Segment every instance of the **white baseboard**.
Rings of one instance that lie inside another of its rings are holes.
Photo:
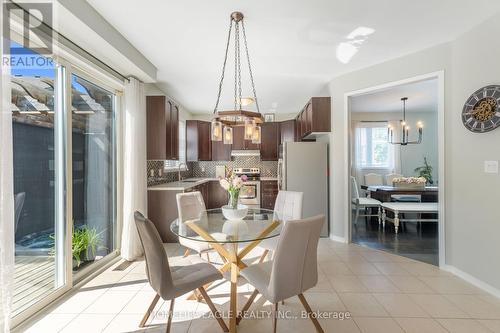
[[[449,265],[444,265],[440,268],[451,273],[459,277],[468,282],[476,287],[485,291],[499,298],[500,298],[500,290],[471,275],[453,266]]]
[[[339,242],[342,243],[348,243],[346,239],[346,238],[333,235],[329,235],[331,236],[329,238],[333,241]]]

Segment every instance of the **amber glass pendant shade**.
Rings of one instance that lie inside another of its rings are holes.
[[[222,124],[220,121],[214,120],[211,123],[211,140],[214,141],[222,141],[223,131]]]
[[[247,119],[245,120],[244,131],[244,139],[247,140],[253,140],[253,135],[255,127],[255,120],[253,119]]]
[[[233,130],[231,127],[227,126],[225,126],[223,130],[223,143],[226,144],[232,144],[233,142]]]

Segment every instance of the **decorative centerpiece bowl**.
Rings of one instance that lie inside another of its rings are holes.
[[[224,217],[228,220],[241,220],[247,215],[248,211],[248,206],[243,204],[239,204],[238,203],[237,208],[233,208],[229,205],[226,205],[222,206],[222,212]]]
[[[397,188],[404,189],[413,189],[417,190],[424,189],[427,181],[427,179],[423,177],[399,177],[393,179],[393,186]]]

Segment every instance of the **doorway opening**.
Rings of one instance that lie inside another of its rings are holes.
[[[349,131],[348,147],[349,157],[349,211],[349,238],[351,242],[436,265],[444,264],[443,186],[444,182],[443,167],[443,83],[443,72],[438,72],[346,94]]]

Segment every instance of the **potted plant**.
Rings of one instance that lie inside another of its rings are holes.
[[[84,253],[83,254],[84,258],[82,258],[86,261],[94,261],[96,256],[97,247],[101,244],[101,236],[102,232],[97,232],[96,228],[92,228],[84,227],[84,232],[86,240],[86,245],[87,245]]]
[[[428,162],[425,156],[424,158],[424,165],[416,168],[415,168],[414,172],[415,171],[419,177],[422,177],[426,179],[428,184],[432,185],[433,184],[433,180],[432,175],[433,168]]]
[[[87,247],[87,239],[85,233],[85,231],[81,229],[74,229],[72,235],[72,251],[73,265],[73,269],[77,268],[81,265],[82,259],[82,254],[86,251]]]
[[[229,194],[229,200],[228,204],[222,207],[222,211],[224,216],[228,219],[241,219],[246,216],[248,209],[247,205],[238,204],[239,198],[239,194],[244,182],[248,181],[247,180],[247,176],[243,175],[240,177],[231,172],[227,177],[219,179],[220,184]]]

